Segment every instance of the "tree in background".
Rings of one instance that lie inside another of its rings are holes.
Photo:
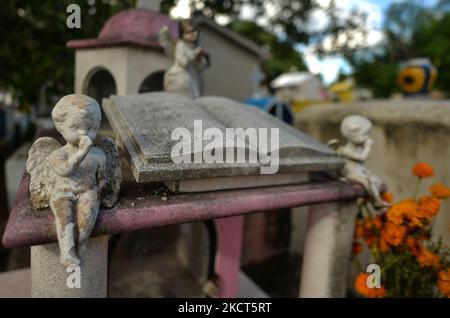
[[[400,64],[408,59],[416,57],[425,57],[430,58],[432,62],[438,69],[438,79],[433,88],[446,92],[450,94],[450,0],[442,0],[435,7],[427,8],[418,1],[410,1],[391,4],[386,13],[386,17],[383,27],[385,38],[384,42],[378,47],[360,51],[346,56],[354,68],[354,77],[359,86],[371,89],[376,97],[388,97],[398,90],[397,77]]]
[[[36,105],[45,91],[47,97],[66,94],[73,92],[74,53],[66,48],[65,43],[70,39],[96,37],[102,26],[110,16],[119,11],[136,5],[134,0],[125,0],[121,1],[111,0],[91,0],[87,1],[77,0],[38,0],[9,0],[0,2],[0,41],[1,45],[0,54],[0,87],[10,91],[23,110],[29,110],[30,105]],[[66,20],[69,15],[66,11],[67,5],[77,3],[81,8],[81,29],[69,29],[66,25]]]
[[[271,56],[262,63],[262,69],[265,75],[264,85],[268,85],[277,76],[292,69],[301,70],[307,70],[301,55],[289,42],[282,40],[273,33],[266,30],[262,27],[258,25],[253,21],[234,21],[228,25],[229,28],[238,33],[252,40],[257,44],[268,49]]]
[[[0,52],[0,87],[11,92],[22,109],[27,110],[45,97],[49,98],[69,93],[73,90],[74,57],[72,52],[65,47],[65,43],[71,39],[96,37],[101,28],[108,18],[119,11],[136,6],[136,0],[10,0],[0,2],[0,38],[2,45]],[[363,32],[363,15],[354,12],[343,19],[333,0],[328,7],[324,8],[315,0],[226,0],[222,1],[210,0],[189,0],[193,14],[203,14],[208,17],[225,16],[230,20],[229,27],[261,45],[268,47],[273,56],[263,65],[268,81],[294,67],[300,70],[305,68],[300,55],[294,48],[299,44],[315,44],[319,53],[325,52],[321,45],[325,37],[331,39],[332,46],[326,49],[349,52],[349,47],[343,37],[351,38],[351,32]],[[74,3],[81,7],[81,29],[68,29],[65,21],[69,15],[66,11],[67,6]],[[329,21],[319,29],[312,27],[310,23],[311,16],[317,9],[325,10]],[[250,6],[255,13],[257,24],[250,21],[240,21],[240,13],[244,6]],[[164,0],[161,4],[162,11],[166,13],[176,4],[177,0]]]
[[[431,58],[432,62],[438,69],[438,77],[434,87],[447,93],[450,93],[450,1],[446,0],[440,2],[431,16],[429,16],[427,21],[422,24],[422,28],[415,34],[415,44],[417,48],[417,55]]]
[[[277,76],[292,69],[305,70],[306,68],[301,55],[296,48],[299,44],[308,45],[313,44],[317,53],[321,55],[338,52],[354,52],[359,46],[351,41],[342,41],[343,37],[352,39],[357,32],[360,39],[365,37],[364,14],[356,10],[352,10],[349,14],[344,15],[336,5],[334,0],[330,1],[329,5],[324,7],[316,0],[279,0],[275,1],[265,0],[225,0],[221,1],[211,0],[190,0],[189,4],[192,15],[201,14],[209,18],[226,17],[230,20],[228,27],[258,44],[269,49],[271,57],[263,63],[262,67],[266,76],[265,83],[267,84]],[[318,10],[323,11],[327,21],[319,28],[315,28],[311,22],[312,15]],[[177,0],[162,0],[161,7],[163,12],[167,13],[177,4]],[[241,17],[243,9],[252,10],[256,19],[250,20],[242,20]],[[325,39],[328,39],[328,46],[324,47]]]

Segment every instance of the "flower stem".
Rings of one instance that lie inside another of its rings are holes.
[[[359,272],[363,272],[364,270],[363,266],[362,265],[356,256],[355,256],[352,261],[354,266]]]
[[[418,193],[419,195],[420,186],[422,178],[420,177],[418,177],[415,188],[413,196],[414,199],[417,199]]]

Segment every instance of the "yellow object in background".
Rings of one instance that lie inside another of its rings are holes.
[[[325,104],[329,102],[329,100],[296,100],[298,101],[293,101],[291,104],[291,108],[294,113],[298,113],[309,107],[318,105],[323,104]]]
[[[304,100],[300,101],[295,101],[293,102],[291,107],[293,111],[293,112],[297,113],[302,111],[307,107],[313,105],[315,102],[311,100]]]
[[[399,85],[404,94],[408,96],[415,95],[428,95],[432,86],[435,81],[437,76],[437,72],[436,68],[432,65],[429,59],[423,58],[408,60],[401,69],[399,73],[398,78]]]
[[[351,80],[343,80],[345,81],[338,82],[330,86],[329,91],[334,94],[337,98],[339,102],[348,102],[352,101],[353,97],[353,81]]]
[[[408,67],[401,70],[399,76],[399,84],[403,92],[408,93],[418,93],[422,91],[424,87],[425,79],[425,69],[418,67]]]

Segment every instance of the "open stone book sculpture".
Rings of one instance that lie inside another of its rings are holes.
[[[82,95],[75,94],[63,97],[53,108],[52,117],[56,128],[67,142],[63,147],[55,139],[48,137],[43,137],[36,140],[30,150],[26,168],[31,177],[30,186],[30,191],[33,208],[40,209],[50,207],[54,215],[60,251],[60,262],[65,266],[81,264],[76,251],[89,237],[96,220],[100,205],[110,209],[118,199],[121,177],[120,162],[118,148],[114,140],[108,137],[103,137],[94,142],[101,123],[101,112],[98,103],[92,98]]]
[[[344,160],[338,157],[335,151],[270,115],[260,110],[223,97],[206,96],[194,100],[178,94],[163,92],[154,92],[143,94],[124,96],[113,96],[103,100],[103,108],[122,148],[129,159],[131,169],[137,182],[164,182],[172,191],[187,192],[195,192],[309,182],[309,172],[339,170],[344,166]],[[186,144],[184,155],[178,155],[180,131],[184,133],[182,142]],[[249,142],[251,130],[258,139],[257,149]],[[236,160],[239,151],[247,156],[245,161],[229,160],[228,154]],[[267,141],[266,148],[268,155],[264,159],[261,155],[265,147],[260,147],[263,141]],[[212,143],[215,161],[208,160]],[[248,160],[253,155],[259,159],[255,161]],[[248,132],[247,136],[238,133],[239,127],[242,133]],[[237,134],[230,137],[229,130]],[[266,174],[264,169],[272,170]],[[268,158],[273,161],[261,160]]]
[[[389,207],[389,204],[383,200],[380,194],[383,184],[381,180],[368,169],[365,167],[364,162],[368,159],[373,142],[369,135],[372,128],[372,123],[365,117],[358,115],[351,115],[344,118],[341,124],[341,134],[347,139],[347,143],[340,147],[337,140],[333,139],[328,142],[328,145],[336,147],[338,155],[344,158],[346,163],[344,167],[341,171],[343,181],[347,181],[356,182],[360,184],[365,188],[375,208]]]

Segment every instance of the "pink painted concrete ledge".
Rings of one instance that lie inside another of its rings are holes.
[[[335,181],[329,181],[310,184],[303,184],[247,189],[187,194],[170,195],[167,201],[162,201],[159,195],[155,195],[155,187],[133,184],[122,184],[120,200],[113,209],[101,211],[92,236],[108,235],[162,226],[186,223],[258,212],[269,211],[285,208],[337,201],[350,200],[365,196],[365,192],[361,186],[356,184],[346,184]],[[29,190],[29,175],[25,174],[21,182],[15,202],[11,212],[3,238],[4,247],[12,248],[56,242],[56,235],[53,215],[49,209],[36,211],[31,206]]]

